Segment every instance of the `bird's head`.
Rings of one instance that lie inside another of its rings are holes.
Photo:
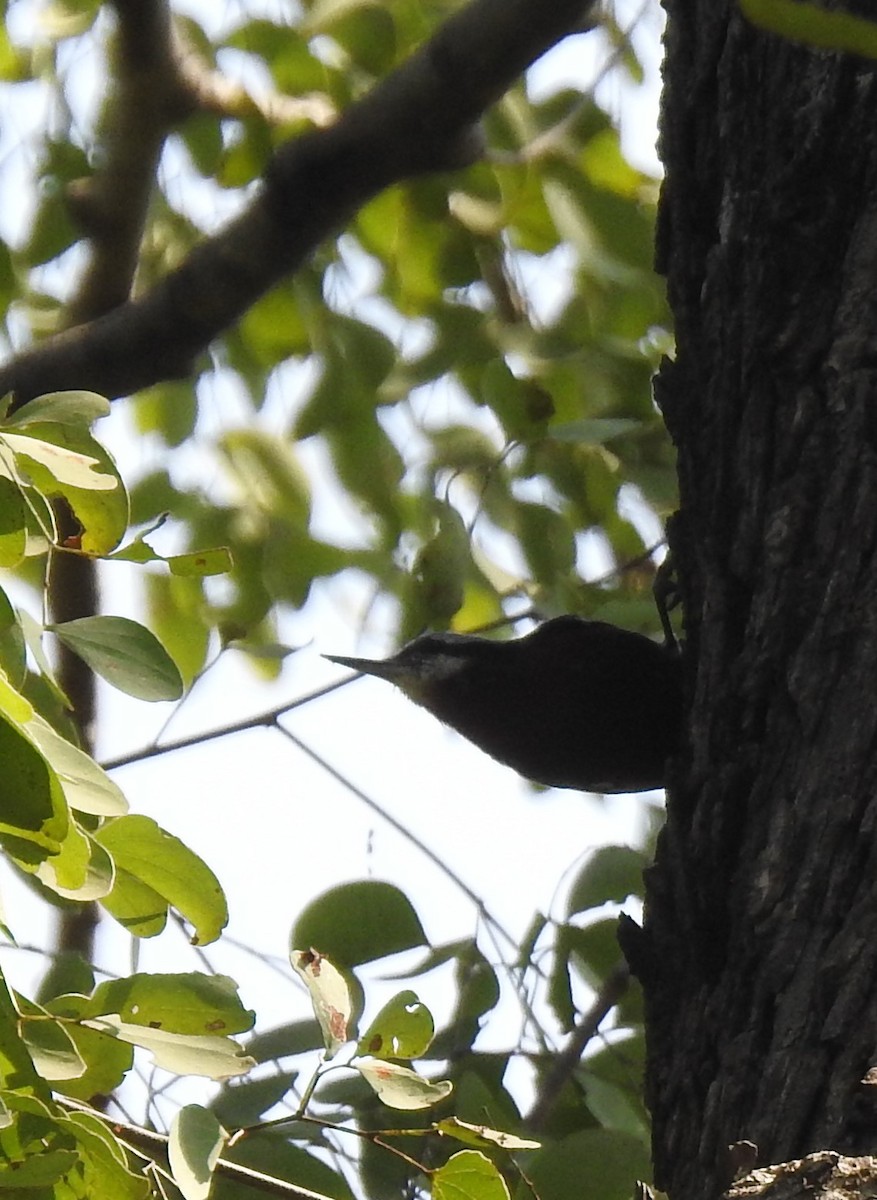
[[[356,671],[389,681],[399,688],[413,701],[426,707],[431,707],[437,691],[449,682],[459,680],[472,665],[477,664],[484,652],[482,647],[494,645],[485,639],[450,633],[429,633],[421,636],[402,647],[395,655],[382,660],[331,655],[324,655],[328,660]]]

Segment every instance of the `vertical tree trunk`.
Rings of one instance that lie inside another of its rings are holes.
[[[642,966],[649,1036],[648,1093],[653,1115],[657,1185],[678,1200],[717,1195],[729,1184],[726,1146],[744,1138],[756,1143],[759,1163],[784,1161],[821,1147],[862,1154],[877,1144],[877,1109],[861,1079],[877,1059],[877,251],[877,71],[867,60],[800,47],[750,27],[729,0],[669,0],[662,141],[666,173],[658,254],[676,316],[677,360],[662,369],[657,394],[679,454],[681,506],[674,547],[686,608],[690,671],[691,744],[668,793],[668,820],[650,878]]]

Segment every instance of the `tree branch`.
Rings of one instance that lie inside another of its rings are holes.
[[[304,1187],[262,1173],[221,1157],[216,1160],[213,1170],[215,1175],[252,1187],[266,1194],[293,1198],[297,1200],[331,1200],[327,1196]],[[149,1154],[167,1158],[170,1139],[167,1135],[155,1132],[133,1124],[116,1119],[90,1106],[63,1096],[58,1095],[54,1098],[62,1107],[78,1112],[85,1112],[105,1123],[120,1140]]]
[[[609,974],[590,1008],[573,1031],[566,1045],[556,1058],[540,1087],[534,1103],[526,1117],[526,1129],[537,1132],[545,1128],[562,1091],[580,1064],[583,1053],[590,1040],[595,1036],[602,1022],[611,1010],[621,1000],[629,985],[631,975],[625,963],[619,963]]]
[[[161,380],[189,375],[194,359],[272,286],[296,269],[325,238],[344,224],[365,202],[391,184],[421,173],[464,166],[478,158],[482,143],[475,127],[480,117],[533,61],[567,34],[579,29],[594,0],[475,0],[452,16],[420,50],[347,111],[333,128],[312,131],[280,148],[270,163],[260,191],[246,211],[215,236],[200,244],[183,264],[143,296],[74,331],[68,331],[12,359],[0,372],[0,394],[14,391],[18,405],[46,391],[77,387],[95,390],[115,399]]]

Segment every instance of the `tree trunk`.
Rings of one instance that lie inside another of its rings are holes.
[[[657,395],[678,450],[681,502],[673,539],[687,622],[691,741],[668,792],[668,818],[647,888],[647,915],[637,968],[644,982],[649,1043],[647,1086],[653,1116],[656,1184],[678,1200],[719,1195],[730,1183],[727,1146],[745,1139],[755,1144],[758,1164],[781,1162],[822,1148],[861,1155],[877,1144],[877,1098],[862,1078],[877,1061],[877,254],[877,70],[866,59],[805,48],[754,29],[724,0],[669,0],[662,144],[666,173],[658,254],[676,316],[677,360],[661,369]]]

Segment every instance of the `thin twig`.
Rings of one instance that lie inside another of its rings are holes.
[[[160,744],[156,743],[114,758],[103,760],[100,764],[105,771],[110,771],[242,732],[264,727],[274,727],[281,716],[348,685],[356,677],[352,676],[326,685],[286,703],[244,719]]]

